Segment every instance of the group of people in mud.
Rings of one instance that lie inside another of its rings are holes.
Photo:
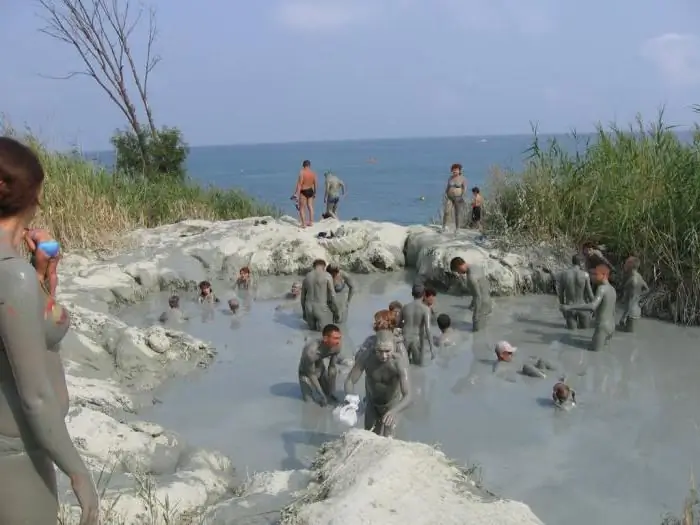
[[[442,226],[445,231],[451,215],[454,221],[456,231],[465,226],[465,197],[467,189],[467,181],[463,173],[462,164],[456,163],[451,166],[450,173],[444,193]],[[318,180],[309,160],[304,160],[300,170],[292,197],[299,215],[301,228],[312,226],[314,222],[314,204],[317,193]],[[339,202],[346,192],[346,186],[343,180],[331,171],[325,171],[324,176],[324,198],[325,210],[321,218],[339,218],[338,213]],[[472,195],[471,204],[471,213],[467,219],[470,227],[477,229],[481,228],[484,206],[484,199],[479,187],[475,186],[471,190]]]
[[[355,395],[355,384],[365,375],[364,428],[384,436],[393,435],[399,413],[411,404],[412,398],[409,370],[410,365],[423,366],[427,352],[435,359],[435,348],[455,344],[461,336],[454,329],[449,315],[436,312],[436,290],[421,283],[414,284],[411,291],[412,299],[405,305],[396,300],[374,314],[374,332],[356,352],[344,384],[345,399],[342,403],[336,396],[336,381],[341,358],[342,331],[339,324],[346,316],[349,302],[338,302],[337,283],[351,281],[350,276],[334,267],[331,273],[323,260],[317,260],[301,285],[300,295],[303,316],[311,330],[321,331],[321,338],[308,340],[303,349],[298,369],[299,383],[304,402],[315,400],[322,405],[345,403]],[[609,344],[616,329],[615,311],[618,293],[609,280],[613,265],[592,243],[585,243],[580,253],[573,255],[570,267],[559,273],[554,281],[565,326],[570,330],[594,327],[590,350],[599,351]],[[490,282],[482,266],[467,263],[462,257],[455,257],[450,261],[449,272],[467,295],[471,296],[472,332],[481,331],[492,310]],[[622,298],[623,314],[616,328],[626,332],[634,331],[636,320],[641,317],[640,300],[649,287],[639,273],[639,258],[630,255],[623,264]],[[575,405],[576,393],[562,376],[552,389],[552,401],[556,407],[569,408]],[[505,341],[495,344],[495,375],[510,369],[517,348]],[[534,378],[545,378],[544,371],[557,369],[544,358],[523,364],[519,373]],[[430,330],[434,321],[440,333],[434,338]]]

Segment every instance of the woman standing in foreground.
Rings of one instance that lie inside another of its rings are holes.
[[[443,229],[446,229],[449,213],[450,211],[454,214],[455,228],[457,232],[460,227],[460,220],[463,213],[464,203],[464,194],[466,190],[466,180],[462,174],[462,164],[453,164],[451,167],[451,175],[448,180],[445,192],[443,219]]]
[[[69,477],[73,490],[82,509],[80,525],[97,525],[99,514],[98,496],[90,474],[73,444],[64,420],[68,410],[68,394],[58,345],[69,329],[70,321],[66,310],[56,303],[44,283],[46,274],[36,270],[17,251],[38,208],[45,172],[31,149],[12,139],[0,136],[0,463],[0,525],[56,525],[58,506],[55,465]],[[29,248],[36,248],[35,243],[28,243]]]

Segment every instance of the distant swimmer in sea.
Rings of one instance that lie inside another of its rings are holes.
[[[314,210],[313,206],[315,197],[317,192],[317,178],[315,173],[311,168],[311,162],[308,160],[304,160],[298,178],[292,200],[297,200],[301,227],[312,226],[314,221]]]

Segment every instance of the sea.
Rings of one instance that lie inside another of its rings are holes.
[[[295,215],[296,211],[291,197],[302,162],[308,159],[318,176],[321,189],[324,171],[331,170],[345,182],[347,192],[339,207],[340,219],[357,218],[391,222],[404,225],[428,222],[438,214],[452,163],[462,163],[469,187],[478,186],[487,196],[490,173],[494,167],[519,171],[527,160],[534,137],[530,135],[504,135],[500,136],[364,140],[191,147],[188,159],[188,171],[191,178],[201,184],[225,188],[239,188],[254,197],[277,207],[284,213]],[[540,135],[538,139],[542,148],[554,139],[564,149],[572,152],[584,148],[587,140],[593,139],[594,135],[578,135],[576,139],[568,135]],[[113,165],[113,155],[108,152],[86,154],[90,158],[108,166]],[[321,215],[323,206],[322,195],[316,201],[316,220]]]

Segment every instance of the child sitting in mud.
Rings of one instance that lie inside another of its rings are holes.
[[[213,292],[211,283],[208,281],[203,281],[198,284],[199,290],[198,302],[201,304],[206,303],[218,303],[219,301],[218,297]]]
[[[564,381],[564,377],[554,385],[552,393],[552,399],[556,407],[561,408],[569,408],[575,406],[576,402],[576,392],[568,386]]]
[[[449,315],[444,313],[437,316],[437,324],[440,334],[435,336],[435,343],[439,346],[451,346],[456,344],[454,331],[451,327],[451,319]]]
[[[159,318],[159,322],[164,323],[179,323],[187,320],[188,319],[184,314],[180,308],[180,299],[178,295],[172,295],[168,300],[169,309],[161,314]]]
[[[242,290],[249,290],[251,286],[252,279],[251,278],[251,272],[249,267],[245,266],[239,270],[239,275],[235,283],[235,288]]]

